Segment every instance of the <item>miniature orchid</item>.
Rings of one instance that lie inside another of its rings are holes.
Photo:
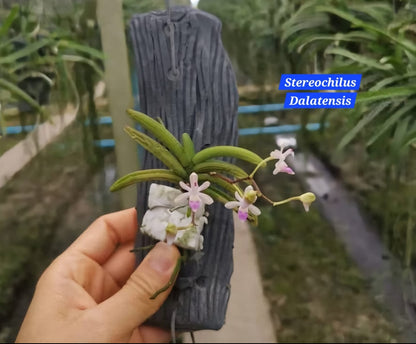
[[[129,136],[162,163],[165,167],[138,170],[121,177],[111,187],[112,192],[137,183],[158,181],[171,183],[180,187],[172,187],[151,182],[148,192],[147,207],[141,222],[140,230],[143,235],[170,245],[175,245],[183,249],[183,256],[179,258],[168,283],[149,297],[154,299],[174,284],[179,272],[187,257],[187,250],[202,251],[204,247],[204,228],[208,223],[208,216],[215,218],[215,226],[224,219],[216,206],[210,214],[205,211],[205,205],[210,205],[215,201],[225,204],[226,208],[236,211],[240,220],[257,224],[257,217],[262,212],[254,204],[259,196],[273,206],[278,206],[294,201],[300,201],[307,212],[316,198],[314,194],[309,192],[282,200],[275,201],[266,196],[254,177],[258,170],[267,166],[267,163],[272,161],[276,164],[272,174],[284,173],[295,174],[285,161],[290,155],[294,156],[294,151],[288,147],[288,142],[278,145],[281,149],[276,149],[264,158],[245,148],[227,145],[205,147],[197,151],[190,134],[184,132],[180,140],[168,130],[162,122],[134,110],[128,110],[128,114],[145,130],[140,131],[130,127],[124,128]],[[229,157],[242,160],[255,166],[251,173],[231,162],[221,160]],[[215,253],[214,236],[210,236],[207,249]],[[151,248],[153,245],[137,246],[131,252],[137,252]],[[218,243],[221,250],[231,246]],[[204,178],[205,182],[198,184],[198,178]],[[194,254],[191,259],[203,256]],[[209,234],[211,228],[206,228],[205,232]]]
[[[257,193],[252,189],[254,188],[250,185],[245,188],[243,197],[237,192],[235,193],[235,197],[237,201],[231,201],[224,204],[227,209],[233,209],[238,206],[238,216],[240,220],[245,221],[247,220],[249,211],[254,215],[261,215],[261,210],[252,204],[257,200]]]
[[[287,149],[284,153],[283,151],[285,147],[286,146],[282,145],[280,150],[275,150],[270,153],[270,157],[274,159],[278,159],[278,160],[275,164],[275,168],[273,172],[273,175],[275,175],[280,172],[281,172],[293,175],[295,172],[289,167],[285,161],[286,158],[290,155],[294,156],[294,152],[291,148]]]
[[[181,181],[179,183],[182,189],[187,191],[176,197],[175,202],[177,204],[183,204],[185,200],[188,200],[189,206],[194,213],[197,212],[200,207],[204,204],[209,205],[213,203],[213,199],[209,196],[201,192],[206,189],[210,186],[210,182],[206,181],[200,186],[198,184],[198,175],[194,172],[192,172],[189,178],[190,186]]]

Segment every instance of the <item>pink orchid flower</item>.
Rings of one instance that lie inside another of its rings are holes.
[[[252,204],[257,200],[257,195],[252,186],[251,185],[246,187],[243,197],[237,192],[235,194],[236,201],[231,201],[226,203],[225,206],[228,209],[233,209],[238,207],[238,216],[240,220],[245,221],[247,220],[249,211],[254,215],[261,215],[261,210]]]
[[[278,160],[275,165],[275,170],[274,168],[273,175],[275,175],[281,172],[286,173],[292,175],[296,173],[289,167],[285,161],[286,158],[290,155],[294,156],[294,151],[290,148],[283,152],[285,146],[282,145],[280,150],[275,150],[270,153],[271,157]]]
[[[175,203],[179,204],[183,204],[187,199],[189,203],[189,206],[194,213],[198,211],[203,204],[209,205],[213,203],[213,199],[209,196],[201,192],[206,189],[210,186],[210,182],[206,181],[200,186],[198,184],[198,175],[194,172],[192,172],[189,178],[190,186],[181,181],[179,183],[182,189],[187,190],[185,192],[175,198]]]

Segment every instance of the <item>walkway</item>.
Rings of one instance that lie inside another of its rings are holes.
[[[18,172],[38,154],[47,144],[51,142],[70,124],[76,119],[76,111],[71,107],[67,107],[63,115],[55,115],[48,121],[40,125],[24,139],[0,156],[0,188],[2,187]]]
[[[201,331],[195,332],[195,339],[197,343],[253,343],[257,342],[268,343],[277,343],[269,309],[269,305],[263,293],[260,273],[257,261],[256,249],[248,225],[240,222],[236,217],[235,220],[236,225],[235,232],[234,259],[234,271],[231,281],[231,295],[227,312],[226,323],[220,331]],[[187,333],[184,339],[185,343],[191,343],[190,335]]]

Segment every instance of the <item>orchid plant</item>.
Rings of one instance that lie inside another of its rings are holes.
[[[149,190],[148,209],[144,216],[140,230],[155,239],[187,249],[199,251],[203,249],[203,239],[202,232],[204,224],[208,223],[209,214],[204,209],[215,201],[222,203],[228,209],[235,211],[238,215],[239,220],[257,224],[257,217],[262,213],[254,203],[261,197],[273,206],[277,206],[293,201],[300,201],[307,212],[316,195],[310,192],[279,201],[273,201],[262,192],[254,177],[258,170],[264,167],[272,160],[276,164],[272,174],[285,173],[291,175],[295,174],[285,160],[290,156],[294,157],[294,151],[284,146],[271,152],[269,156],[263,159],[255,153],[247,149],[233,146],[212,146],[195,153],[193,141],[187,133],[182,134],[182,144],[167,129],[161,121],[157,121],[142,113],[129,109],[127,113],[155,138],[129,127],[124,128],[126,132],[139,144],[163,163],[167,169],[151,169],[135,171],[117,180],[111,187],[112,192],[140,182],[157,181],[173,183],[176,187],[172,187],[152,183]],[[250,174],[237,165],[217,159],[222,157],[231,157],[246,161],[254,166]],[[174,275],[166,287],[155,293],[154,298],[170,286],[180,269],[180,262],[178,262]]]

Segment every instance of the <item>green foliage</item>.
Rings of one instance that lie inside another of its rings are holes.
[[[27,103],[36,112],[43,116],[42,97],[34,91],[32,93],[28,87],[32,80],[39,80],[48,86],[48,91],[54,87],[60,96],[60,102],[65,104],[72,100],[79,101],[81,90],[73,79],[71,71],[77,65],[84,65],[91,69],[90,74],[102,76],[101,62],[103,55],[100,51],[79,40],[75,32],[69,28],[55,25],[54,20],[42,21],[42,16],[33,10],[30,3],[25,3],[20,6],[18,5],[13,6],[4,19],[0,21],[0,104],[4,106],[17,101]],[[60,18],[58,12],[53,18]],[[54,1],[48,1],[50,6]],[[84,79],[88,73],[84,73]]]
[[[287,42],[290,48],[298,53],[304,53],[317,56],[322,55],[326,56],[325,65],[325,72],[339,71],[359,73],[363,74],[362,87],[363,92],[358,93],[357,103],[364,103],[364,107],[357,107],[361,115],[351,114],[354,119],[351,123],[353,127],[342,139],[338,148],[342,149],[361,133],[369,137],[366,146],[373,146],[379,139],[389,144],[399,124],[407,119],[412,123],[414,122],[414,102],[416,98],[415,76],[416,68],[416,37],[414,33],[414,23],[416,19],[416,10],[410,6],[404,6],[396,13],[388,2],[371,2],[355,1],[347,6],[347,1],[326,2],[319,0],[306,2],[284,26],[285,34],[282,38]],[[310,25],[306,28],[304,23],[316,22],[317,16],[322,18],[322,23],[315,28]],[[410,141],[405,141],[401,149],[405,150]],[[377,112],[382,104],[383,111]],[[398,104],[402,108],[397,110]],[[404,132],[405,137],[409,132]]]
[[[142,0],[138,1],[134,0],[123,0],[123,10],[125,18],[125,22],[128,23],[134,14],[145,13],[151,11],[157,10],[161,10],[165,9],[165,0]]]
[[[276,82],[277,75],[287,71],[295,66],[289,58],[288,52],[285,46],[281,44],[280,39],[281,34],[280,23],[288,19],[298,6],[301,1],[295,0],[272,1],[268,0],[231,0],[227,1],[215,0],[200,0],[199,8],[215,15],[222,21],[222,36],[224,45],[230,56],[239,81],[246,82],[252,82],[258,85]]]
[[[222,20],[224,44],[240,77],[240,82],[253,82],[258,85],[277,80],[282,73],[362,73],[361,87],[357,97],[357,103],[354,110],[324,110],[302,112],[303,124],[309,119],[323,123],[329,122],[328,128],[315,133],[305,133],[299,140],[302,144],[313,148],[322,158],[340,168],[343,177],[350,186],[356,190],[364,204],[379,222],[389,247],[400,257],[405,257],[404,248],[410,253],[410,236],[415,242],[415,231],[416,215],[410,211],[407,205],[415,203],[415,193],[406,190],[412,190],[416,180],[416,9],[413,1],[319,0],[272,1],[266,0],[201,0],[200,8],[214,14]],[[412,250],[410,254],[412,263],[416,259],[416,255]]]
[[[168,169],[156,169],[136,171],[120,178],[111,187],[112,192],[134,184],[149,181],[168,181],[177,185],[181,181],[187,182],[192,172],[198,173],[199,181],[209,181],[211,185],[205,192],[219,202],[225,203],[234,199],[235,191],[244,194],[238,183],[248,183],[249,176],[244,170],[234,164],[213,158],[231,157],[249,162],[255,165],[262,163],[262,159],[256,154],[247,149],[231,146],[219,146],[211,147],[195,152],[191,137],[186,132],[182,136],[182,144],[175,138],[163,124],[142,113],[132,110],[127,110],[128,114],[144,129],[152,135],[155,139],[144,133],[129,127],[125,129],[129,136],[165,165]],[[250,214],[248,219],[256,223],[256,217]],[[235,184],[229,180],[236,180]]]
[[[333,161],[340,161],[341,153],[344,159],[361,167],[354,174],[356,179],[362,180],[368,190],[361,195],[364,203],[374,217],[380,221],[384,237],[390,248],[408,264],[415,259],[416,255],[409,247],[415,239],[414,232],[415,214],[411,212],[406,204],[413,204],[415,199],[414,192],[403,192],[403,190],[411,190],[415,180],[416,130],[416,38],[415,30],[416,8],[408,1],[396,2],[396,8],[388,1],[332,1],[312,0],[305,3],[283,26],[285,33],[282,38],[288,46],[291,53],[302,55],[306,65],[315,66],[317,72],[362,73],[361,89],[357,96],[357,105],[353,111],[337,110],[331,111],[332,116],[325,115],[331,123],[327,137],[315,137],[319,151],[333,156]],[[321,17],[321,24],[314,27],[310,24],[315,22]],[[335,145],[339,148],[335,152],[328,148]],[[322,61],[318,67],[315,62],[318,58]],[[378,197],[382,199],[381,203],[374,200]],[[334,139],[341,134],[342,140]],[[356,182],[352,182],[352,187],[357,187]],[[351,173],[344,168],[344,174]]]

